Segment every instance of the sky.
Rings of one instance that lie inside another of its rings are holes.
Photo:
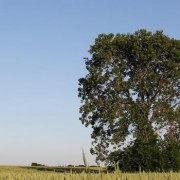
[[[78,88],[78,79],[85,76],[87,73],[84,62],[83,57],[90,57],[88,52],[90,45],[94,44],[95,38],[102,33],[133,33],[138,30],[143,28],[153,32],[157,30],[163,30],[166,35],[176,39],[180,39],[180,13],[179,9],[180,5],[180,0],[135,0],[70,0],[0,0],[0,146],[0,165],[29,165],[33,162],[49,165],[67,165],[72,164],[76,165],[83,164],[82,149],[83,148],[87,157],[89,164],[95,164],[95,157],[89,154],[89,150],[91,146],[91,129],[83,126],[79,120],[79,109],[81,105],[77,90]]]

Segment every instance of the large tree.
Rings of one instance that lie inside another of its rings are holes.
[[[85,62],[88,73],[85,77],[79,79],[79,96],[82,102],[80,109],[81,116],[80,119],[86,127],[91,125],[92,131],[93,147],[90,152],[97,155],[97,160],[103,161],[114,151],[120,150],[127,145],[128,141],[134,142],[135,146],[139,141],[143,145],[153,142],[162,141],[166,139],[175,142],[179,145],[180,135],[179,131],[180,129],[180,90],[180,41],[164,35],[162,31],[157,31],[154,33],[141,29],[133,34],[100,34],[95,40],[95,44],[91,46],[89,52],[92,58],[85,58]]]

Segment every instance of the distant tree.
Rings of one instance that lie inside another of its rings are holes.
[[[131,169],[137,170],[137,168],[142,167],[146,170],[149,169],[155,169],[161,165],[156,164],[154,155],[160,158],[162,148],[159,143],[169,138],[169,142],[174,142],[178,148],[180,144],[180,105],[179,107],[180,99],[180,41],[167,37],[161,30],[154,33],[142,29],[133,34],[100,34],[90,49],[91,58],[85,58],[85,62],[88,73],[85,77],[79,79],[79,86],[78,90],[82,103],[80,110],[81,115],[80,120],[86,127],[91,126],[93,130],[91,136],[93,140],[93,147],[91,153],[97,155],[97,161],[105,161],[113,152],[120,152],[123,146],[127,144],[127,139],[132,139],[129,147],[123,149],[128,151],[122,153],[123,156],[137,153],[138,161],[129,156],[130,161],[133,161]],[[178,155],[174,158],[179,158]],[[167,146],[165,149],[168,150]]]
[[[30,166],[44,166],[46,165],[40,164],[34,162],[30,164],[32,165]]]

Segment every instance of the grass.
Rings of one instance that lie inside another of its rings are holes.
[[[62,172],[60,173],[46,170],[42,171],[39,170],[33,167],[29,167],[25,166],[24,167],[12,166],[0,166],[0,180],[179,180],[180,178],[180,173],[175,173],[171,172],[167,173],[147,173],[143,172],[139,173],[123,173],[119,172],[111,173],[102,173],[104,172],[96,173],[86,173],[83,171],[80,173],[76,173],[72,171],[71,174],[68,170],[68,172]],[[58,168],[63,170],[69,167],[44,167],[44,169],[46,168],[53,169]]]
[[[82,149],[83,162],[84,162],[85,171],[86,173],[88,169],[88,165],[87,161],[84,150]]]

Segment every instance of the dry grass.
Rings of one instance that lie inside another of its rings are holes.
[[[85,172],[77,174],[78,173],[60,173],[44,171],[39,171],[34,169],[30,169],[14,166],[1,166],[0,169],[0,180],[102,180],[152,180],[180,180],[180,173],[172,173],[174,172],[166,173],[144,173],[146,172],[138,173],[123,173],[119,172],[113,173],[97,173],[99,174],[93,173],[85,173]]]

